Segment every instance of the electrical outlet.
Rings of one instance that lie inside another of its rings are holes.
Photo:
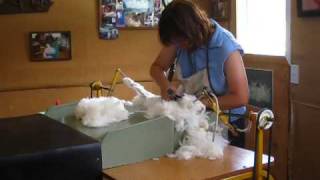
[[[290,82],[294,84],[299,84],[299,65],[293,64],[292,63],[290,67],[291,67]]]

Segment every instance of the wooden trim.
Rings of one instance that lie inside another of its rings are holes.
[[[89,84],[91,83],[81,83],[77,84],[65,84],[57,85],[59,84],[53,85],[47,85],[33,86],[27,87],[29,86],[15,87],[10,87],[0,88],[0,93],[3,92],[21,91],[33,90],[48,89],[61,89],[66,88],[83,87],[88,87],[89,89]],[[135,82],[141,83],[154,82],[151,80],[140,80]],[[102,82],[102,84],[110,84],[110,82]],[[117,84],[124,84],[121,82],[117,82]]]

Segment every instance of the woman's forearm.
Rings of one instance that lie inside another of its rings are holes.
[[[169,82],[166,77],[164,73],[164,70],[159,66],[156,63],[152,64],[152,65],[150,69],[150,73],[151,77],[155,80],[156,84],[159,86],[161,91],[166,91],[169,87]]]
[[[224,96],[218,97],[219,105],[220,109],[222,110],[226,110],[235,108],[240,107],[246,105],[247,105],[248,101],[248,97],[235,94],[229,94]]]

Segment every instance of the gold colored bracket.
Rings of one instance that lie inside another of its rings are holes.
[[[95,81],[91,83],[90,84],[91,94],[90,96],[92,99],[93,95],[93,91],[96,91],[96,97],[100,97],[104,94],[102,94],[102,90],[107,90],[107,96],[111,96],[114,91],[116,84],[117,84],[121,74],[124,78],[125,77],[127,76],[119,69],[121,68],[117,68],[115,72],[110,86],[104,86],[101,81]]]

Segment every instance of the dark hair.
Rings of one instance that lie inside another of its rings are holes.
[[[213,31],[213,25],[208,17],[204,11],[202,10],[190,0],[174,0],[165,8],[161,15],[159,23],[159,35],[161,43],[165,45],[169,45],[172,44],[175,38],[182,38],[187,40],[190,46],[190,49],[193,50],[207,43],[209,40]]]

